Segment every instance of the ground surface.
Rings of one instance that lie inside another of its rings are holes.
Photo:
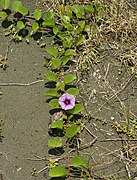
[[[121,55],[118,48],[118,44],[114,45],[112,41],[111,46],[104,42],[101,47],[96,47],[99,53],[98,58],[101,62],[96,64],[91,60],[91,65],[88,73],[78,73],[78,77],[81,78],[78,84],[80,92],[79,100],[84,104],[86,109],[84,121],[86,122],[86,127],[93,133],[94,137],[86,131],[83,131],[81,138],[83,144],[88,144],[93,141],[95,137],[97,137],[97,141],[91,145],[91,147],[81,151],[81,155],[86,156],[88,160],[91,154],[90,165],[93,171],[93,178],[97,180],[102,179],[107,180],[113,177],[118,180],[127,180],[129,175],[134,180],[137,175],[137,138],[130,137],[129,140],[127,135],[131,134],[131,129],[133,129],[136,136],[137,130],[133,127],[136,125],[137,117],[137,80],[134,75],[131,74],[131,69],[132,65],[129,65],[127,60],[131,60],[128,56],[131,50],[135,61],[137,61],[136,42],[134,41],[130,44],[133,49],[129,50],[125,49],[129,44],[124,44],[123,53]],[[37,177],[32,177],[31,174],[32,169],[36,167],[37,171],[45,167],[45,161],[31,161],[29,158],[35,159],[35,155],[42,157],[46,156],[48,151],[47,142],[49,136],[48,133],[48,125],[50,117],[48,105],[44,96],[45,86],[45,82],[42,81],[35,84],[27,86],[1,86],[1,90],[3,94],[0,100],[0,117],[3,121],[2,132],[3,137],[0,146],[0,172],[3,176],[3,180],[27,180],[31,179],[42,180],[48,179],[46,171],[39,173]],[[43,55],[45,55],[45,50],[39,47],[34,40],[31,40],[30,45],[26,44],[26,42],[16,43],[12,42],[9,48],[8,60],[7,62],[8,66],[5,71],[0,68],[0,83],[29,83],[43,79],[46,70],[43,66]],[[7,49],[7,46],[10,40],[9,36],[5,38],[3,33],[0,33],[0,54],[4,55]],[[128,132],[122,133],[118,133],[115,131],[122,130],[120,128],[127,126],[128,123]],[[29,9],[37,5],[28,1],[24,1],[28,6]],[[52,40],[47,38],[46,40],[47,44]],[[134,67],[137,62],[133,62]],[[3,30],[1,27],[0,32]],[[122,68],[122,74],[120,74]],[[135,120],[133,124],[132,120]]]
[[[44,167],[45,163],[32,161],[26,159],[31,158],[35,158],[34,154],[38,154],[43,157],[47,154],[47,134],[48,129],[47,125],[49,120],[48,106],[46,102],[46,98],[44,96],[44,82],[41,82],[31,86],[24,86],[2,87],[3,97],[0,102],[0,116],[4,123],[3,128],[3,134],[4,138],[0,144],[0,170],[3,175],[3,179],[17,180],[38,179],[48,179],[41,174],[38,178],[33,178],[31,175],[32,168],[40,169]],[[28,45],[24,42],[18,44],[12,43],[9,49],[8,60],[8,68],[4,71],[0,68],[0,82],[14,82],[29,83],[43,78],[46,70],[43,66],[43,59],[44,51],[32,40],[30,45]],[[3,33],[0,33],[0,54],[5,54],[7,47],[7,43],[9,42],[9,38],[5,38]],[[29,7],[33,8],[35,4],[27,2]],[[3,30],[1,27],[1,32]]]

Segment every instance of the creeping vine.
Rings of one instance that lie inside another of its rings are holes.
[[[19,42],[24,38],[28,44],[31,37],[37,40],[40,47],[45,48],[46,44],[42,37],[43,33],[46,33],[54,38],[50,47],[46,48],[46,52],[50,54],[50,59],[45,59],[44,65],[47,67],[48,71],[45,75],[45,79],[48,81],[46,85],[49,89],[45,92],[45,96],[49,97],[48,102],[49,106],[53,108],[52,111],[51,120],[49,124],[49,133],[51,137],[48,141],[48,145],[54,153],[54,158],[47,158],[47,167],[43,169],[49,169],[49,177],[66,177],[70,179],[72,169],[77,169],[80,173],[80,177],[86,179],[92,177],[92,173],[85,159],[79,155],[79,151],[84,148],[81,144],[80,133],[85,129],[95,139],[88,145],[91,146],[96,141],[97,137],[86,128],[83,121],[82,111],[84,110],[84,106],[78,100],[79,90],[77,86],[78,79],[77,76],[77,72],[74,70],[75,64],[82,62],[77,62],[82,53],[82,49],[85,49],[86,40],[94,34],[93,27],[95,31],[95,25],[103,16],[103,7],[98,2],[90,3],[86,3],[82,5],[78,4],[74,4],[68,5],[58,4],[57,9],[58,15],[51,11],[44,13],[40,8],[36,8],[33,12],[33,14],[30,13],[26,6],[23,5],[21,1],[14,1],[12,4],[10,0],[0,0],[0,6],[2,9],[0,12],[0,17],[3,21],[1,26],[6,29],[5,36],[12,36],[12,41]],[[4,70],[7,67],[6,58],[2,56],[1,60],[0,65]],[[66,164],[62,166],[62,159],[67,159]],[[59,153],[60,158],[55,156]],[[62,155],[63,151],[67,154]],[[34,175],[39,173],[35,171]],[[6,63],[3,66],[2,62]]]

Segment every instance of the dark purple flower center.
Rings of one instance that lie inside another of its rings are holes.
[[[65,99],[64,103],[65,105],[69,105],[70,104],[70,100],[69,99]]]

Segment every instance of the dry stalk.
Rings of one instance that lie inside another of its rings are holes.
[[[0,82],[0,86],[29,86],[42,82],[44,82],[44,79],[40,80],[39,80],[28,83],[20,83],[12,82],[14,83],[10,82],[8,83],[2,82]]]

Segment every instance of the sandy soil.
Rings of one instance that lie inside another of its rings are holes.
[[[49,108],[44,95],[45,87],[44,89],[45,82],[41,82],[30,86],[11,86],[1,87],[1,90],[3,93],[0,103],[0,118],[3,120],[4,124],[2,127],[2,134],[4,137],[0,145],[0,172],[3,176],[3,180],[14,180],[43,179],[48,179],[41,174],[37,178],[32,177],[31,174],[32,168],[39,170],[45,166],[45,162],[37,162],[28,160],[28,158],[35,158],[36,154],[42,157],[44,157],[47,153],[48,128],[47,126],[49,122]],[[39,47],[34,40],[31,40],[30,45],[25,42],[17,43],[13,43],[10,45],[8,57],[8,66],[6,70],[0,69],[0,82],[7,82],[30,83],[44,78],[44,74],[46,70],[43,66],[43,58],[44,50]],[[7,49],[7,45],[11,39],[4,37],[3,33],[0,33],[0,54],[4,55]],[[4,30],[1,27],[0,31]],[[46,42],[51,41],[47,39]]]

